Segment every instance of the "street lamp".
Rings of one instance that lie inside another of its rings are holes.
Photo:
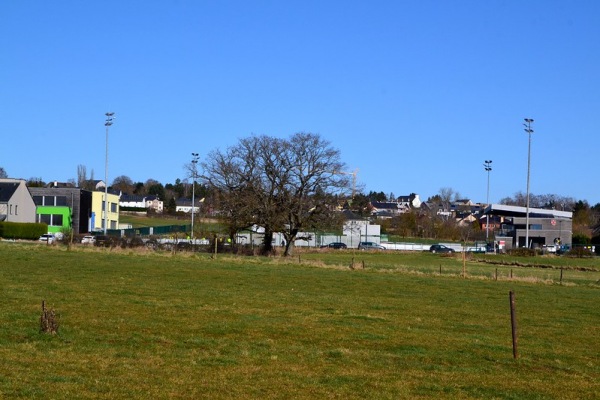
[[[530,187],[530,170],[531,148],[531,135],[534,131],[531,128],[531,124],[535,121],[530,118],[525,118],[524,121],[525,130],[528,134],[528,154],[527,177],[526,205],[526,247],[529,248],[529,217],[530,197],[529,193]]]
[[[114,111],[105,113],[106,118],[105,122],[106,132],[106,139],[105,162],[105,187],[104,210],[104,235],[108,234],[107,233],[108,215],[108,172],[108,138],[109,128],[113,123],[114,115]]]
[[[192,212],[191,221],[191,238],[193,241],[194,237],[194,223],[195,201],[195,181],[196,177],[197,165],[199,158],[199,154],[197,153],[191,153],[192,157],[192,161],[191,162],[192,164],[191,169],[192,167],[191,173],[192,171],[192,203],[191,214]]]
[[[490,172],[492,169],[491,165],[492,161],[493,160],[485,160],[484,163],[484,167],[487,172],[487,190],[486,205],[489,206],[489,197],[490,177]],[[489,235],[489,213],[490,212],[486,213],[486,242],[488,241]]]

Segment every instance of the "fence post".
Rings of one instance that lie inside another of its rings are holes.
[[[517,327],[516,314],[515,299],[515,295],[512,289],[509,293],[510,304],[511,320],[512,346],[513,344],[513,358],[516,359],[518,358],[518,346]]]
[[[562,286],[563,274],[563,269],[561,266],[560,273],[560,283]]]

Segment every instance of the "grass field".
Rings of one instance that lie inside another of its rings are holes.
[[[422,254],[330,252],[302,252],[291,258],[241,258],[223,255],[154,253],[141,250],[74,248],[0,242],[0,398],[87,399],[207,398],[308,399],[316,398],[417,399],[435,398],[466,399],[600,399],[600,278],[592,260],[579,271],[579,259],[564,265],[565,281],[533,277],[550,271],[556,274],[561,269],[487,265],[478,257],[465,263],[466,278],[462,278],[463,259]],[[42,334],[38,331],[42,299],[60,315],[59,335]],[[516,292],[520,358],[512,358],[508,291]],[[490,272],[498,268],[514,269],[512,281],[506,273],[496,281]],[[355,270],[348,268],[354,256]]]

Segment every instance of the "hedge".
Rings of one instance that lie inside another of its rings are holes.
[[[0,222],[0,237],[7,239],[17,239],[36,240],[42,235],[48,233],[48,228],[47,224],[41,223],[28,223],[6,222]]]

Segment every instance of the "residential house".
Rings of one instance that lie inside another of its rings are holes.
[[[191,199],[185,199],[181,198],[176,200],[176,212],[191,213],[192,211],[192,203]],[[200,212],[201,207],[201,203],[205,202],[203,197],[202,199],[195,199],[194,204],[195,202],[194,209],[194,214],[196,214]]]
[[[82,188],[91,191],[104,191],[106,186],[104,181],[102,180],[87,180],[81,183]]]
[[[143,196],[135,195],[121,194],[119,200],[119,206],[122,208],[135,208],[140,209],[153,210],[157,213],[162,213],[164,208],[163,201],[154,195]]]
[[[372,202],[368,205],[372,211],[372,214],[380,218],[389,218],[408,212],[412,209],[420,208],[422,203],[418,195],[413,193],[407,196],[399,196],[396,201],[386,202]]]
[[[25,180],[17,179],[0,179],[0,221],[17,222],[31,223],[35,222],[36,211],[36,207],[30,193],[27,189]]]

